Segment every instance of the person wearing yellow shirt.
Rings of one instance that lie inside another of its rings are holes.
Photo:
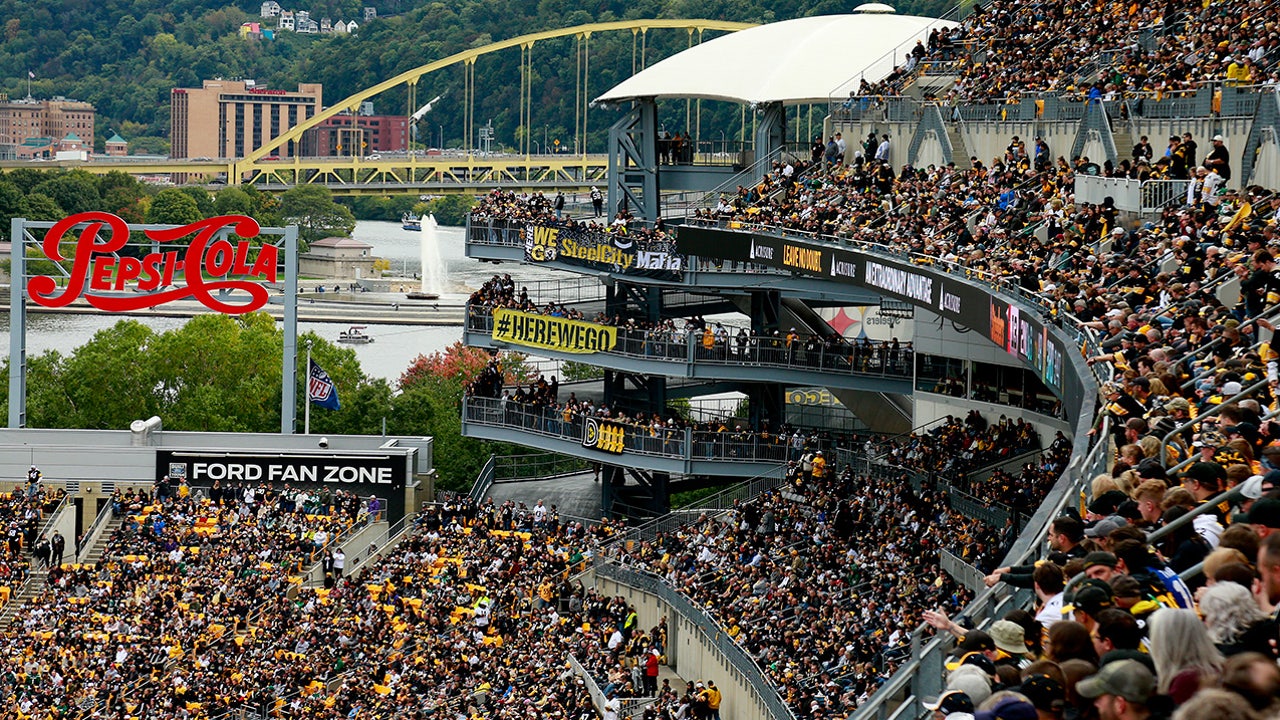
[[[815,480],[822,480],[825,476],[826,461],[822,451],[818,451],[815,455],[812,462],[811,477]]]
[[[716,686],[714,681],[708,680],[706,686],[707,707],[709,712],[709,720],[721,720],[719,711],[722,699],[722,694]]]

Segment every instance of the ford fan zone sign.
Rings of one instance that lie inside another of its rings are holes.
[[[242,314],[261,309],[269,301],[269,291],[261,284],[277,282],[279,250],[274,244],[249,242],[261,232],[257,221],[247,216],[220,216],[173,228],[144,230],[142,235],[162,248],[137,257],[123,253],[131,236],[127,222],[113,214],[94,211],[77,214],[61,220],[51,227],[40,246],[44,256],[56,263],[72,263],[63,287],[56,278],[45,275],[29,278],[28,295],[35,304],[50,308],[62,308],[83,297],[92,307],[111,312],[125,312],[154,307],[177,300],[193,299],[212,311],[228,314]],[[163,245],[191,237],[184,249],[164,250]],[[228,296],[233,290],[248,295],[233,303]],[[228,238],[230,232],[241,238],[234,241]]]

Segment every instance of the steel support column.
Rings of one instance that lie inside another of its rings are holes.
[[[608,207],[611,215],[625,209],[637,218],[649,222],[657,222],[660,210],[657,164],[657,119],[656,104],[654,98],[642,98],[633,102],[632,107],[610,127],[608,152]]]
[[[753,291],[750,295],[751,308],[750,313],[752,332],[756,335],[762,335],[779,329],[782,313],[781,294],[777,291]]]
[[[754,141],[755,156],[757,163],[766,158],[771,159],[778,159],[785,147],[787,120],[784,106],[778,102],[771,102],[756,107],[755,111],[759,117],[756,127]],[[762,172],[768,172],[766,167]]]
[[[10,275],[11,279],[10,296],[11,311],[9,323],[10,331],[10,354],[8,428],[21,428],[26,426],[26,384],[27,366],[26,343],[26,267],[25,218],[13,218],[11,222],[11,262]]]

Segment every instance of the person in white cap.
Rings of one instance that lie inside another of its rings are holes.
[[[593,207],[594,213],[594,217],[599,218],[603,216],[603,196],[597,186],[592,186],[590,193],[590,197]]]
[[[30,465],[27,477],[27,494],[28,498],[33,498],[38,492],[42,474],[36,465]]]
[[[1219,175],[1224,182],[1229,181],[1231,177],[1230,160],[1229,152],[1225,145],[1224,137],[1216,134],[1212,139],[1212,148],[1204,160],[1205,166]]]

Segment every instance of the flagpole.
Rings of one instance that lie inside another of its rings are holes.
[[[307,340],[305,344],[307,353],[307,360],[305,368],[305,380],[304,385],[305,395],[304,426],[304,434],[309,435],[311,407],[311,400],[309,387],[311,372],[311,341]]]

